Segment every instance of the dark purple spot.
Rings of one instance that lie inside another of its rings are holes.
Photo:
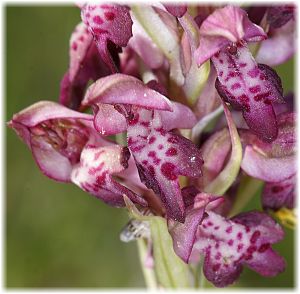
[[[92,29],[94,34],[96,35],[105,34],[103,33],[108,33],[108,31],[104,29],[98,28],[94,28]]]
[[[242,232],[239,232],[237,235],[238,240],[241,240],[242,238]]]
[[[214,264],[212,268],[214,272],[218,271],[220,268],[220,264],[215,264],[215,266]]]
[[[163,145],[161,144],[159,144],[158,147],[158,149],[161,149],[159,150],[163,149]]]
[[[234,242],[231,238],[228,242],[228,245],[231,246],[232,246]]]
[[[154,151],[150,151],[148,154],[149,157],[156,157],[156,152]]]
[[[73,50],[76,51],[78,46],[76,42],[73,42],[71,47],[72,47]]]
[[[261,81],[262,80],[263,81],[267,79],[265,74],[261,73],[259,77]]]
[[[241,87],[240,83],[234,83],[231,87],[232,90],[235,90],[241,88]]]
[[[266,250],[270,248],[270,244],[269,243],[265,243],[263,244],[258,248],[258,252],[262,253],[266,251]]]
[[[213,223],[210,221],[208,221],[207,224],[209,226],[213,226]]]
[[[81,36],[77,39],[82,42],[84,41],[84,36]]]
[[[166,135],[167,132],[161,127],[160,128],[156,128],[155,131],[159,132],[162,136]]]
[[[214,229],[217,230],[221,227],[218,226],[215,226]]]
[[[132,152],[138,152],[142,150],[146,145],[137,145],[139,146],[135,146],[133,147],[131,146],[130,148]]]
[[[218,260],[220,260],[222,256],[220,252],[217,252],[216,256],[215,254],[215,259]]]
[[[259,238],[261,234],[260,231],[256,230],[252,235],[250,239],[250,241],[252,244],[256,243],[257,239]]]
[[[142,163],[143,165],[147,165],[148,163],[148,161],[147,160],[143,160]]]
[[[238,65],[242,68],[246,67],[248,65],[245,63],[241,63]]]
[[[272,188],[272,192],[275,193],[282,192],[280,191],[284,190],[284,187],[280,186],[273,186]]]
[[[177,178],[177,176],[174,171],[175,171],[176,166],[172,163],[168,162],[166,162],[162,164],[161,169],[162,174],[168,179],[171,180],[176,180]]]
[[[255,95],[253,98],[255,101],[259,101],[268,97],[272,94],[271,93],[270,91],[267,92]]]
[[[252,78],[254,78],[258,76],[259,74],[259,69],[257,68],[253,68],[255,69],[249,70],[247,74]]]
[[[115,14],[113,12],[109,11],[108,11],[104,13],[106,19],[110,21],[114,20],[115,16]]]
[[[231,233],[232,231],[232,226],[229,226],[226,230],[225,232],[227,233]]]
[[[128,121],[128,124],[132,126],[133,125],[137,124],[139,120],[139,115],[137,112],[134,117]]]
[[[157,137],[154,136],[150,137],[149,142],[149,144],[151,144],[155,142],[156,138]]]
[[[168,149],[165,154],[168,156],[173,156],[177,155],[177,149],[173,147],[172,147]]]
[[[159,158],[155,157],[154,156],[153,161],[155,165],[159,165],[161,161]]]
[[[102,18],[98,15],[97,15],[93,17],[93,21],[97,24],[99,25],[103,24],[103,22]]]
[[[169,137],[167,141],[171,143],[178,143],[178,138],[174,136],[170,136],[172,137]]]
[[[239,245],[238,243],[237,250],[239,252],[240,252],[244,246],[241,242]]]
[[[256,93],[260,91],[261,91],[261,89],[260,85],[255,85],[257,86],[250,87],[249,90],[251,93]]]
[[[150,124],[151,123],[147,122],[141,121],[140,124],[141,125],[148,128]]]
[[[96,180],[98,185],[101,186],[105,184],[106,180],[106,176],[107,172],[104,172],[102,175],[98,176]]]
[[[247,253],[252,254],[257,250],[257,247],[255,246],[250,246],[249,248],[248,246]]]

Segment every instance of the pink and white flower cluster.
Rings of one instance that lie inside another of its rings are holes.
[[[59,102],[40,101],[14,115],[9,124],[30,149],[38,166],[47,177],[62,182],[72,182],[86,192],[115,207],[125,207],[124,195],[140,208],[147,207],[152,213],[166,219],[176,254],[186,263],[198,263],[200,256],[204,257],[203,267],[206,278],[218,287],[228,286],[237,279],[245,265],[264,276],[275,276],[286,268],[284,259],[271,248],[284,237],[284,230],[267,214],[268,210],[277,210],[283,207],[291,208],[295,207],[295,191],[296,171],[295,160],[296,144],[295,131],[296,117],[293,107],[293,95],[284,96],[280,78],[271,66],[282,63],[294,55],[295,6],[251,7],[244,9],[237,6],[223,5],[218,7],[196,6],[191,9],[186,5],[148,5],[80,4],[82,22],[75,27],[70,39],[69,68],[62,79]],[[233,204],[229,196],[235,185],[239,185],[241,174],[265,181],[262,197],[263,212],[256,211],[246,212],[227,218],[228,212]],[[208,124],[214,125],[206,132]],[[94,114],[86,114],[90,108]]]

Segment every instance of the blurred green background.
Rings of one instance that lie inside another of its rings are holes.
[[[145,287],[137,256],[135,243],[126,244],[119,241],[119,232],[127,221],[127,214],[124,210],[112,208],[85,193],[74,185],[61,184],[44,177],[36,166],[28,149],[18,138],[12,130],[6,128],[6,165],[7,169],[6,190],[7,194],[6,205],[5,281],[8,288],[41,287],[110,287],[114,288],[123,287]],[[50,100],[57,101],[58,97],[60,80],[68,66],[68,49],[70,33],[80,20],[79,8],[63,6],[8,6],[4,7],[6,18],[6,50],[5,54],[6,66],[6,120],[10,119],[13,114],[39,100]],[[274,278],[263,278],[246,268],[235,287],[294,287],[294,233],[286,228],[286,238],[274,247],[287,259],[287,270]],[[294,89],[294,62],[290,61],[277,69],[283,80],[285,92]],[[248,205],[248,209],[259,208],[259,201],[258,197]]]

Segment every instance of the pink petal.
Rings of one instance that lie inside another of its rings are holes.
[[[126,119],[125,119],[123,115],[118,112],[114,107],[113,105],[99,103],[95,105],[94,104],[95,113],[94,122],[94,126],[97,131],[102,135],[105,136],[114,135],[126,131],[127,127]]]
[[[52,179],[57,181],[66,182],[70,182],[70,178],[72,170],[72,165],[68,158],[63,155],[55,150],[52,145],[48,143],[42,138],[36,137],[32,137],[31,140],[30,145],[34,158],[36,162],[43,174]]]
[[[157,92],[147,87],[139,80],[133,77],[122,74],[115,74],[107,77],[102,78],[98,80],[88,88],[82,104],[84,106],[100,103],[115,104],[130,104],[154,109],[163,110],[167,110],[172,111],[172,105],[170,101],[164,96]]]
[[[33,105],[14,115],[9,124],[25,142],[32,151],[35,159],[42,172],[49,177],[58,181],[69,182],[72,166],[79,161],[80,153],[87,141],[92,139],[95,134],[92,128],[92,122],[93,116],[76,112],[53,102],[42,101]],[[59,169],[56,168],[59,164]]]
[[[198,226],[201,222],[204,216],[205,206],[199,208],[192,208],[194,207],[187,208],[185,222],[183,223],[177,222],[171,219],[168,219],[168,225],[169,231],[172,237],[173,243],[173,247],[175,252],[184,262],[188,263],[189,259],[196,236],[196,233]]]
[[[247,174],[253,177],[263,180],[267,182],[278,182],[283,180],[296,173],[296,167],[295,160],[294,156],[290,156],[282,158],[269,158],[256,151],[252,146],[246,146],[242,162],[241,167]]]
[[[203,177],[199,178],[199,183],[202,188],[206,187],[211,181],[215,179],[222,170],[223,169],[231,149],[231,144],[229,131],[226,128],[215,133],[208,138],[205,142],[201,148],[201,152],[203,157],[204,162],[203,167]]]
[[[266,64],[270,66],[276,66],[281,64],[285,62],[291,58],[295,54],[296,50],[296,46],[295,42],[296,38],[296,29],[295,25],[296,25],[294,21],[290,21],[280,28],[271,30],[269,34],[269,38],[261,43],[259,50],[256,56],[257,62]]]
[[[213,212],[209,211],[199,227],[198,238],[194,246],[194,249],[205,255],[204,266],[204,273],[207,279],[213,283],[216,287],[224,287],[234,282],[238,277],[242,270],[242,265],[245,264],[259,273],[266,276],[272,276],[281,272],[285,266],[284,260],[271,249],[271,244],[275,243],[283,238],[284,233],[280,226],[273,221],[270,217],[265,214],[259,212],[255,212],[244,213],[235,217],[231,220],[227,220],[221,216]]]
[[[130,154],[127,148],[116,145],[101,147],[93,145],[87,145],[81,153],[80,164],[73,169],[71,176],[71,181],[77,185],[85,191],[104,201],[106,203],[113,206],[124,206],[124,194],[134,202],[145,206],[147,203],[144,199],[125,187],[121,185],[113,179],[112,175],[116,175],[128,167],[128,161]]]
[[[169,217],[182,222],[184,221],[184,205],[177,176],[182,175],[196,177],[201,175],[201,170],[202,160],[198,149],[188,140],[180,136],[167,131],[162,124],[162,121],[158,112],[146,110],[146,109],[137,108],[132,110],[128,124],[127,137],[128,135],[128,146],[133,155],[137,165],[142,182],[160,196],[166,207],[167,213]]]
[[[162,123],[162,124],[166,130],[169,130],[177,128],[184,129],[191,129],[195,125],[197,121],[196,117],[193,112],[190,108],[180,103],[176,102],[172,102],[172,106],[173,110],[172,112],[166,111],[158,111],[161,117]]]
[[[81,9],[81,16],[83,21],[87,26],[94,38],[99,51],[101,56],[104,61],[110,68],[113,72],[117,72],[117,67],[113,60],[108,47],[110,42],[117,46],[124,47],[126,46],[129,40],[132,35],[132,21],[129,13],[129,9],[125,6],[113,4],[85,4]]]
[[[77,110],[82,99],[89,80],[95,80],[103,76],[110,74],[110,71],[101,59],[92,37],[87,28],[83,23],[79,23],[76,27],[71,36],[70,43],[70,60],[69,69],[63,78],[61,82],[60,99],[60,103]]]
[[[74,111],[67,108],[57,103],[48,101],[40,101],[26,108],[20,112],[14,115],[11,122],[16,122],[21,124],[27,127],[32,127],[44,121],[53,119],[66,118],[81,119],[90,121],[94,118],[90,115]]]
[[[243,111],[243,115],[250,129],[261,138],[267,141],[273,141],[277,136],[278,131],[276,119],[272,104],[274,102],[283,102],[282,89],[280,80],[275,71],[265,65],[257,65],[250,52],[245,44],[240,43],[236,46],[233,46],[228,49],[223,49],[220,53],[215,55],[212,59],[217,71],[218,78],[216,83],[216,87],[221,97],[235,108]]]
[[[173,240],[173,247],[175,252],[184,262],[188,263],[189,261],[192,250],[196,236],[197,229],[200,224],[205,216],[204,211],[214,208],[218,206],[223,202],[223,198],[214,196],[210,194],[204,193],[199,193],[196,188],[191,187],[187,187],[182,190],[186,207],[186,218],[184,223],[177,222],[171,219],[168,219],[168,228],[170,233]],[[186,199],[191,197],[190,193],[196,193],[193,198],[194,198],[187,207]]]

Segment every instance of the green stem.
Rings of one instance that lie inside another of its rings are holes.
[[[146,245],[144,240],[142,239],[138,239],[137,241],[137,245],[138,249],[140,262],[142,269],[146,285],[147,289],[152,290],[157,290],[157,283],[155,274],[154,269],[149,268],[145,267],[144,263],[147,256],[147,245]]]
[[[253,178],[249,176],[245,175],[246,176],[243,176],[239,186],[234,204],[228,216],[231,217],[241,212],[243,208],[244,208],[257,192],[260,188],[261,189],[263,185],[263,181]]]

